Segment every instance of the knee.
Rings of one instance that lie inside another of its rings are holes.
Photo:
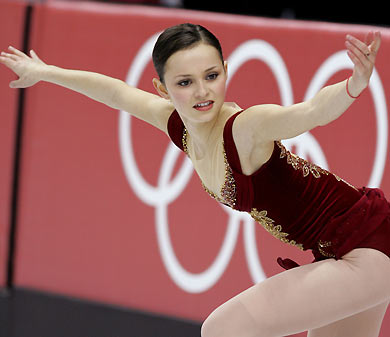
[[[237,301],[231,301],[218,308],[208,316],[208,317],[203,323],[201,329],[201,337],[252,337],[257,336],[255,337],[265,336],[255,321],[242,304]]]
[[[220,336],[219,332],[218,331],[220,324],[219,319],[215,317],[217,315],[213,314],[216,312],[213,312],[213,313],[209,315],[205,321],[203,323],[201,327],[201,337],[216,337]]]
[[[246,337],[245,330],[239,333],[239,326],[243,327],[242,326],[243,322],[240,322],[239,318],[240,314],[238,311],[237,304],[235,301],[228,301],[228,302],[215,309],[207,318],[203,323],[201,329],[201,337],[233,337],[242,336]]]

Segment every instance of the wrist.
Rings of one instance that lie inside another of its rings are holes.
[[[51,82],[55,76],[56,69],[57,67],[50,65],[46,65],[46,64],[44,65],[40,65],[37,71],[37,72],[39,79],[40,80],[44,81]]]
[[[354,99],[358,98],[362,92],[366,87],[367,86],[363,86],[355,81],[353,75],[346,80],[346,91],[349,97],[353,98]]]

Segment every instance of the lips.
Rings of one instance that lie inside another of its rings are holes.
[[[210,100],[206,101],[200,102],[193,106],[194,108],[200,111],[205,111],[209,110],[213,107],[214,101]]]

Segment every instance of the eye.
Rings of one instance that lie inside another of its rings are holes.
[[[181,86],[184,87],[189,85],[190,84],[190,80],[183,80],[177,83],[179,85],[177,86]]]
[[[217,78],[219,74],[217,73],[211,73],[213,74],[209,74],[207,77],[208,80],[213,80]]]

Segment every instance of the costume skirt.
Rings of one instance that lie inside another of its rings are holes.
[[[312,252],[315,258],[313,262],[315,262],[330,258],[339,259],[352,250],[356,248],[372,248],[381,251],[390,258],[390,204],[386,199],[382,190],[377,188],[370,188],[364,187],[359,190],[361,197],[347,212],[339,216],[333,218],[326,224],[326,228],[319,241],[317,247],[312,247]],[[296,262],[289,259],[284,259],[278,258],[277,261],[283,268],[288,269],[299,266]]]

